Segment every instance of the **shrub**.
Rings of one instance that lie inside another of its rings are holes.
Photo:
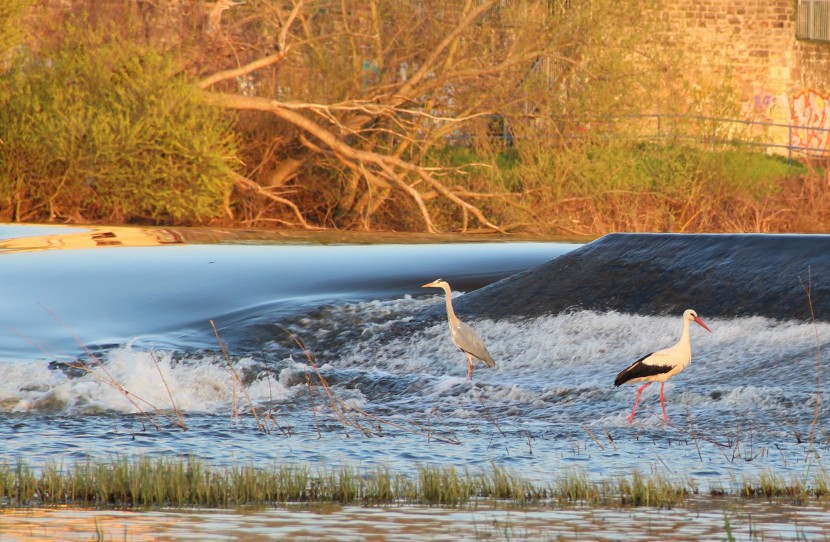
[[[554,230],[592,234],[614,231],[726,231],[737,229],[755,229],[766,202],[779,196],[783,180],[807,174],[803,165],[741,147],[715,149],[680,143],[666,144],[635,140],[605,138],[595,143],[589,142],[556,148],[520,147],[520,162],[513,169],[500,171],[506,186],[520,176],[528,194],[523,203],[532,214],[525,222],[546,224]]]
[[[9,220],[40,220],[67,217],[82,221],[193,223],[205,222],[222,213],[231,188],[230,165],[236,149],[230,130],[230,121],[219,111],[202,103],[196,90],[179,74],[171,57],[141,48],[117,37],[87,33],[69,27],[65,32],[66,38],[59,48],[37,55],[20,55],[0,78],[0,207]]]
[[[31,4],[31,0],[3,0],[0,4],[0,54],[10,50],[18,44],[23,34],[19,18],[25,8]]]

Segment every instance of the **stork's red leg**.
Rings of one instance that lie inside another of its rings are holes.
[[[637,391],[633,409],[631,414],[629,417],[629,423],[633,423],[636,411],[637,406],[640,398],[640,396],[644,389],[648,387],[652,382],[648,382],[641,386]]]
[[[663,412],[664,416],[664,422],[668,423],[668,419],[666,411],[665,403],[664,398],[664,386],[665,382],[661,383],[660,394],[660,399]]]

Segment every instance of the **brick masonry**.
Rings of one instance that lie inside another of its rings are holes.
[[[797,0],[653,0],[649,18],[655,26],[656,45],[666,51],[675,51],[698,76],[708,78],[710,83],[729,78],[736,89],[742,103],[744,116],[753,120],[796,125],[806,128],[787,132],[792,144],[830,149],[830,139],[824,129],[830,129],[830,43],[796,39]]]

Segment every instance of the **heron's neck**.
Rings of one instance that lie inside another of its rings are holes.
[[[445,299],[447,312],[449,317],[448,320],[451,322],[456,319],[456,318],[452,304],[451,297],[451,291],[448,285],[443,287],[445,294]]]

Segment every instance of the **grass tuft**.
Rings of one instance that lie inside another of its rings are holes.
[[[215,468],[198,459],[136,457],[119,456],[105,461],[80,461],[68,466],[58,463],[49,463],[36,468],[20,459],[0,465],[0,507],[49,506],[76,506],[152,508],[161,507],[226,507],[288,503],[328,503],[373,505],[396,504],[418,504],[449,507],[461,507],[488,500],[514,506],[548,505],[633,506],[673,508],[697,492],[694,482],[679,483],[659,474],[645,476],[638,472],[611,480],[593,481],[583,472],[568,472],[548,485],[532,483],[498,465],[477,473],[448,466],[420,465],[414,477],[392,472],[388,466],[380,465],[365,469],[349,466],[313,469],[306,465],[274,465],[262,467],[251,464]],[[788,481],[770,472],[738,482],[733,480],[731,493],[721,485],[712,488],[709,495],[727,497],[826,501],[830,495],[830,478],[823,468],[806,481],[795,477]]]
[[[684,500],[689,492],[685,488],[669,480],[660,474],[647,478],[643,477],[636,469],[630,478],[621,478],[618,486],[622,503],[634,506],[654,506],[664,508],[670,508]]]

